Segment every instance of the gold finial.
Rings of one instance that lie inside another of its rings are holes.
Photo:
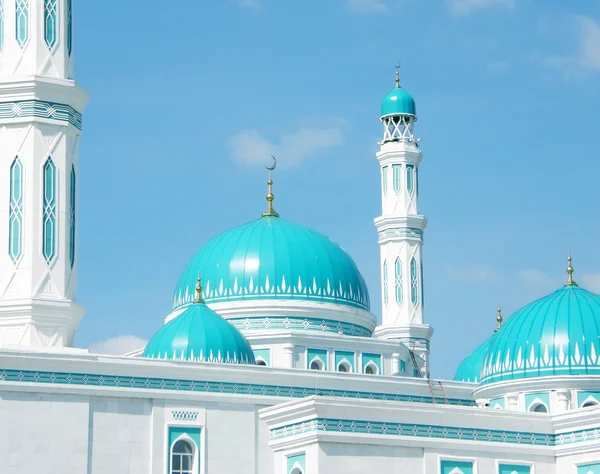
[[[400,86],[399,70],[401,65],[400,61],[397,62],[396,69],[395,80],[396,88],[399,88]]]
[[[569,251],[568,258],[568,265],[567,269],[568,279],[564,286],[578,286],[578,284],[573,280],[573,276],[574,270],[572,266],[572,260],[570,252]]]
[[[265,217],[270,216],[275,217],[279,217],[279,214],[274,210],[273,205],[274,196],[272,192],[272,187],[273,183],[271,175],[272,171],[275,170],[277,162],[275,156],[271,155],[273,159],[273,167],[264,166],[269,171],[268,188],[268,192],[266,196],[267,204],[267,209],[263,212],[262,216]]]
[[[194,303],[199,304],[203,304],[206,302],[202,299],[201,294],[202,294],[201,277],[199,273],[197,278],[196,293],[196,297],[194,301]]]
[[[500,305],[498,305],[496,322],[497,320],[498,325],[494,332],[498,332],[501,328],[503,322],[503,318],[501,313],[501,309]]]

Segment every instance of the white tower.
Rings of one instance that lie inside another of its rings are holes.
[[[83,308],[75,304],[77,259],[76,226],[78,163],[78,148],[83,113],[89,95],[73,81],[73,45],[72,0],[0,0],[0,331],[0,346],[64,347],[72,345],[74,333],[84,313]]]
[[[418,170],[422,157],[414,131],[414,123],[417,119],[415,103],[412,97],[400,87],[398,70],[396,76],[396,86],[384,99],[381,110],[381,120],[384,126],[384,135],[377,157],[381,168],[382,215],[375,219],[381,252],[382,312],[382,324],[375,331],[376,338],[400,340],[412,351],[426,361],[429,353],[429,342],[433,332],[432,328],[423,321],[423,278],[422,255],[423,234],[428,221],[418,211]],[[427,363],[422,366],[423,375],[428,373]]]

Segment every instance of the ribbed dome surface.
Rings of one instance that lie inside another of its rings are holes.
[[[391,92],[387,94],[382,103],[381,108],[381,118],[392,115],[411,115],[416,117],[416,105],[413,97],[400,87],[395,87]]]
[[[192,303],[197,276],[201,273],[204,286],[203,296],[207,304],[213,303],[258,300],[304,300],[335,303],[369,310],[369,296],[365,282],[352,258],[339,246],[329,238],[312,230],[277,217],[268,216],[229,230],[213,238],[193,257],[181,275],[174,294],[174,310]]]
[[[600,374],[600,296],[577,286],[566,286],[522,308],[506,321],[501,329],[490,342],[481,373],[481,384],[515,379],[547,376]]]
[[[480,383],[480,374],[491,340],[495,334],[479,346],[461,362],[455,374],[454,379],[456,381],[476,383]]]

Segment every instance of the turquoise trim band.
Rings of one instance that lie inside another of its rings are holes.
[[[81,131],[82,127],[82,114],[71,107],[67,105],[36,100],[22,100],[24,101],[6,102],[0,102],[0,120],[5,119],[9,119],[35,117],[67,122],[74,126]]]
[[[434,404],[432,397],[388,393],[368,392],[310,387],[269,385],[178,379],[135,377],[91,374],[4,369],[0,371],[0,387],[4,382],[15,383],[24,383],[102,387],[114,387],[138,389],[163,390],[173,390],[185,392],[239,394],[299,398],[316,395],[356,398]],[[449,399],[448,404],[462,406],[476,406],[475,401],[464,399]]]
[[[260,317],[238,318],[231,318],[226,320],[239,330],[243,331],[248,330],[301,330],[314,331],[364,337],[372,337],[372,331],[365,327],[349,323],[341,322],[333,320],[312,318],[299,318],[279,316],[273,317]]]

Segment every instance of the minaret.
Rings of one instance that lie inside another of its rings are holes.
[[[0,281],[0,346],[68,347],[72,345],[74,333],[84,313],[83,308],[76,304],[77,222],[78,151],[83,112],[89,95],[73,81],[73,0],[0,0]]]
[[[399,340],[425,360],[422,375],[428,374],[427,360],[429,351],[429,343],[433,330],[429,325],[424,324],[423,313],[423,277],[422,254],[423,234],[428,220],[418,212],[418,170],[422,157],[414,131],[414,125],[417,118],[414,99],[400,85],[399,74],[396,70],[396,86],[384,99],[381,109],[381,120],[384,134],[377,157],[381,171],[382,215],[375,219],[381,253],[382,313],[382,324],[376,329],[375,334],[377,338]]]

